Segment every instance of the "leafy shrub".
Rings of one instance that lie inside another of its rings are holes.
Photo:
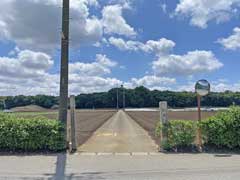
[[[160,136],[161,132],[167,136],[167,141],[165,142],[161,142],[161,144],[165,150],[182,149],[186,148],[191,147],[194,142],[196,135],[197,128],[196,123],[192,121],[180,120],[171,120],[173,121],[169,121],[168,124],[164,125],[164,126],[160,123],[157,125],[156,130],[156,135],[159,136]]]
[[[222,112],[217,113],[215,116],[211,117],[208,119],[201,122],[200,125],[205,143],[205,144],[212,145],[219,147],[226,147],[231,149],[236,148],[240,148],[240,107],[231,107],[229,110]]]
[[[12,151],[57,151],[63,150],[65,147],[64,126],[59,122],[55,120],[49,120],[45,118],[41,117],[37,117],[33,119],[21,118],[17,117],[13,115],[0,113],[0,150],[5,151],[7,150]]]

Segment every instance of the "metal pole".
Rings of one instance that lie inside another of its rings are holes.
[[[60,88],[59,110],[59,120],[66,125],[67,123],[68,100],[68,73],[69,53],[69,7],[70,5],[69,0],[63,0],[62,17],[62,25],[61,44],[61,61]]]
[[[117,86],[117,111],[119,108],[119,90]]]
[[[125,110],[125,91],[124,86],[122,86],[123,88],[123,110]]]
[[[4,110],[7,109],[6,106],[6,99],[3,99],[3,102]]]
[[[198,142],[198,148],[201,153],[202,151],[202,136],[200,128],[198,128],[197,136]],[[198,110],[198,120],[200,123],[201,119],[201,96],[199,95],[197,95]]]
[[[198,106],[198,121],[201,121],[201,98],[198,94],[197,98]]]

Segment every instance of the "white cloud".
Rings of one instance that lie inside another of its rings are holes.
[[[218,79],[218,80],[210,82],[211,86],[211,90],[209,91],[214,92],[223,92],[227,91],[240,92],[240,82],[231,83],[229,82],[225,79]],[[187,83],[188,84],[178,86],[175,90],[178,91],[187,91],[194,92],[195,90],[195,83],[197,82],[193,82],[191,81]]]
[[[107,91],[112,88],[117,87],[118,84],[122,84],[122,81],[118,80],[119,79],[106,77],[104,76],[111,73],[111,68],[116,67],[117,63],[116,62],[109,59],[106,55],[98,54],[97,53],[95,62],[91,63],[80,63],[78,62],[70,64],[69,87],[72,94],[86,93],[95,92],[100,92]]]
[[[166,15],[167,11],[167,6],[164,2],[163,4],[160,4],[160,6],[164,14],[165,13]]]
[[[167,85],[171,85],[176,83],[176,79],[172,78],[165,77],[149,76],[145,76],[141,78],[140,79],[134,78],[131,79],[131,83],[133,87],[140,86],[145,86],[150,88],[155,87],[162,87]]]
[[[176,90],[174,91],[184,91],[191,92],[195,92],[195,82],[188,82],[187,84],[180,85],[174,89]]]
[[[7,54],[10,56],[14,56],[20,52],[20,50],[17,46]]]
[[[178,75],[186,74],[184,71],[188,72],[191,66],[194,71],[193,73],[204,71],[211,71],[221,65],[211,52],[206,52],[198,51],[196,52],[191,52],[179,58],[168,61],[169,65],[166,67],[159,67],[160,73],[155,71],[156,75],[147,75],[138,79],[139,78],[133,78],[126,82],[121,81],[115,78],[106,77],[112,70],[112,68],[117,66],[116,62],[109,59],[106,55],[98,54],[96,55],[96,59],[91,63],[79,63],[81,62],[70,63],[69,86],[70,94],[89,93],[106,91],[123,83],[125,87],[132,88],[143,85],[151,89],[166,90],[181,90],[179,89],[188,90],[194,87],[194,85],[188,85],[185,87],[172,88],[177,86],[176,79],[168,77],[160,76],[160,74],[166,74],[162,70],[171,66],[176,70],[180,69],[180,71],[166,71]],[[17,95],[21,94],[26,95],[34,95],[39,94],[58,95],[59,93],[59,74],[53,74],[49,72],[49,68],[53,66],[53,62],[50,56],[44,53],[27,50],[19,50],[14,58],[4,57],[0,57],[0,91],[1,95]],[[237,82],[231,86],[227,81],[219,80],[214,86],[216,91],[220,91],[229,90],[238,91],[240,86]],[[184,68],[179,65],[180,63]],[[203,58],[205,61],[201,61]]]
[[[1,0],[0,5],[2,7],[0,14],[0,41],[12,41],[20,48],[49,52],[59,47],[60,42],[61,16],[61,11],[62,1],[54,0],[27,0],[23,1],[11,0]],[[89,6],[95,7],[98,11],[100,6],[97,0],[72,0],[70,4],[70,14],[71,18],[70,29],[70,39],[71,47],[77,47],[87,45],[96,45],[97,42],[100,42],[104,35],[104,32],[108,34],[116,34],[131,37],[137,35],[133,27],[129,26],[123,16],[123,9],[130,9],[130,3],[127,1],[118,2],[118,4],[103,6],[102,15],[102,19],[99,18],[90,13]]]
[[[83,63],[79,62],[71,63],[70,66],[70,72],[69,79],[70,87],[70,92],[75,94],[84,93],[95,92],[99,92],[106,91],[117,86],[117,85],[122,83],[121,81],[115,78],[104,77],[111,73],[111,68],[116,67],[117,63],[114,61],[110,59],[105,55],[99,54],[96,55],[96,59],[94,62],[90,63]]]
[[[83,76],[101,76],[112,73],[111,72],[111,67],[114,67],[118,64],[114,61],[113,61],[106,57],[106,55],[97,54],[96,57],[96,61],[92,63],[85,63],[79,62],[71,63],[70,66],[70,74],[75,74]]]
[[[143,43],[136,41],[125,41],[124,39],[120,38],[111,37],[109,38],[109,42],[112,46],[113,45],[119,49],[123,51],[137,51],[139,50],[142,45],[143,47]]]
[[[52,50],[58,46],[60,39],[61,15],[61,1],[55,0],[27,0],[23,1],[11,0],[1,0],[0,3],[1,8],[0,17],[0,40],[8,40],[16,43],[18,47],[30,49],[35,50],[41,50],[48,51]],[[100,20],[95,17],[90,16],[88,6],[97,6],[98,4],[96,0],[75,0],[71,2],[71,46],[79,46],[80,42],[84,45],[85,44],[92,44],[98,41],[102,38],[102,26]]]
[[[240,4],[240,0],[180,0],[175,10],[175,14],[178,16],[182,16],[190,18],[190,23],[195,26],[202,28],[206,28],[207,27],[209,22],[212,21],[216,21],[214,22],[219,23],[224,22],[230,20],[232,16],[234,16],[237,12]]]
[[[215,92],[222,92],[227,91],[240,92],[240,82],[236,83],[232,83],[232,84],[230,83],[219,82],[212,84],[212,91]]]
[[[172,41],[165,38],[162,38],[157,41],[150,40],[144,43],[137,41],[126,41],[120,38],[109,37],[109,43],[113,45],[119,49],[123,51],[138,51],[140,50],[147,53],[151,53],[155,54],[158,59],[152,63],[152,69],[154,74],[158,76],[163,75],[179,75],[192,76],[199,73],[208,73],[218,69],[222,67],[223,65],[215,56],[211,51],[200,51],[198,50],[189,52],[184,55],[176,55],[171,53],[176,44]]]
[[[137,41],[126,41],[120,38],[109,37],[109,43],[113,45],[119,49],[123,51],[138,51],[140,50],[144,52],[150,53],[154,53],[157,55],[167,54],[174,48],[175,44],[174,42],[165,38],[162,38],[156,41],[152,40],[150,40],[145,43],[144,43]]]
[[[141,86],[147,87],[148,89],[153,90],[171,90],[171,87],[176,84],[176,79],[174,78],[163,77],[159,77],[154,75],[147,75],[140,78],[132,78],[130,81],[124,82],[123,81],[124,87],[129,88],[135,88]]]
[[[4,78],[0,75],[0,92],[2,96],[13,95],[31,95],[42,94],[53,95],[57,95],[59,91],[59,80],[58,82],[59,76],[57,75],[44,74],[40,76],[39,75],[38,80],[29,77],[29,76],[24,78],[24,79],[15,78],[9,79],[11,78]]]
[[[134,29],[134,28],[129,25],[123,17],[123,9],[125,9],[129,7],[118,5],[120,4],[115,4],[117,5],[109,5],[104,7],[102,11],[102,20],[104,28],[104,32],[107,34],[115,34],[127,36],[127,37],[136,36],[137,34]]]
[[[238,27],[236,27],[235,29],[234,27],[233,34],[226,38],[222,38],[218,40],[218,44],[219,43],[227,49],[234,50],[240,49],[240,28]]]
[[[0,57],[0,76],[7,78],[27,78],[25,77],[33,78],[37,78],[44,74],[53,64],[53,59],[52,61],[51,57],[44,53],[38,52],[34,52],[29,50],[19,51],[17,58]]]
[[[183,55],[173,55],[175,54],[170,55],[162,56],[156,61],[154,61],[152,66],[153,70],[156,75],[193,75],[199,73],[208,73],[218,69],[222,67],[223,65],[215,56],[211,51],[201,51],[195,50],[197,51],[188,52],[187,54]]]
[[[109,0],[109,4],[119,4],[124,7],[127,8],[131,8],[133,1],[136,1],[134,0]]]
[[[107,57],[106,55],[98,54],[96,56],[96,60],[100,65],[108,67],[115,67],[117,64],[117,62],[113,61],[108,58]]]
[[[170,52],[175,46],[175,42],[172,41],[165,38],[162,38],[157,41],[151,40],[150,40],[146,42],[145,46],[143,46],[143,50],[147,52],[153,52],[157,54],[158,55],[166,54]]]
[[[50,68],[53,64],[53,61],[50,56],[44,53],[39,52],[35,52],[28,50],[24,50],[26,51],[20,51],[18,55],[18,58],[22,66],[26,67],[27,68],[37,70],[46,69]]]
[[[17,95],[15,94],[32,95],[41,94],[58,95],[59,91],[59,74],[51,74],[48,69],[53,66],[53,61],[50,56],[44,53],[40,52],[36,52],[28,50],[19,51],[15,58],[4,57],[0,57],[0,91],[1,95]],[[117,66],[117,63],[111,60],[104,55],[97,53],[95,62],[89,63],[81,63],[77,62],[73,63],[70,63],[69,78],[69,86],[70,94],[88,93],[91,92],[106,91],[122,83],[121,81],[114,78],[104,77],[111,72],[111,68]]]
[[[58,75],[53,75],[48,73],[49,68],[53,66],[53,61],[50,56],[44,53],[40,52],[36,52],[28,50],[22,50],[24,51],[18,50],[16,58],[0,57],[0,93],[3,95],[10,95],[23,94],[27,95],[36,94],[56,94],[56,91],[58,91]]]
[[[123,82],[115,78],[105,78],[97,76],[80,76],[75,74],[71,74],[70,77],[70,92],[74,93],[75,94],[83,93],[98,92],[108,91],[110,89],[116,87]]]

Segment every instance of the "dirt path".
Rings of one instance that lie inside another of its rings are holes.
[[[157,152],[157,147],[153,140],[150,137],[146,131],[142,128],[132,119],[123,111],[119,111],[94,133],[92,137],[84,144],[78,148],[78,151],[85,152],[108,152],[113,153],[134,152]]]

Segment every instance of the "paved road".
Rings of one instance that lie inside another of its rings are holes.
[[[0,156],[0,180],[71,180],[160,180],[240,180],[240,155],[226,156],[217,156],[209,154],[162,154],[146,156],[138,155],[134,156],[124,155],[103,155],[99,156],[85,155],[72,155],[58,154],[50,156]]]
[[[98,129],[90,139],[78,149],[78,151],[85,152],[114,152],[112,153],[119,152],[157,152],[157,146],[145,130],[141,127],[123,111],[118,111],[115,115],[106,122],[102,127]]]

